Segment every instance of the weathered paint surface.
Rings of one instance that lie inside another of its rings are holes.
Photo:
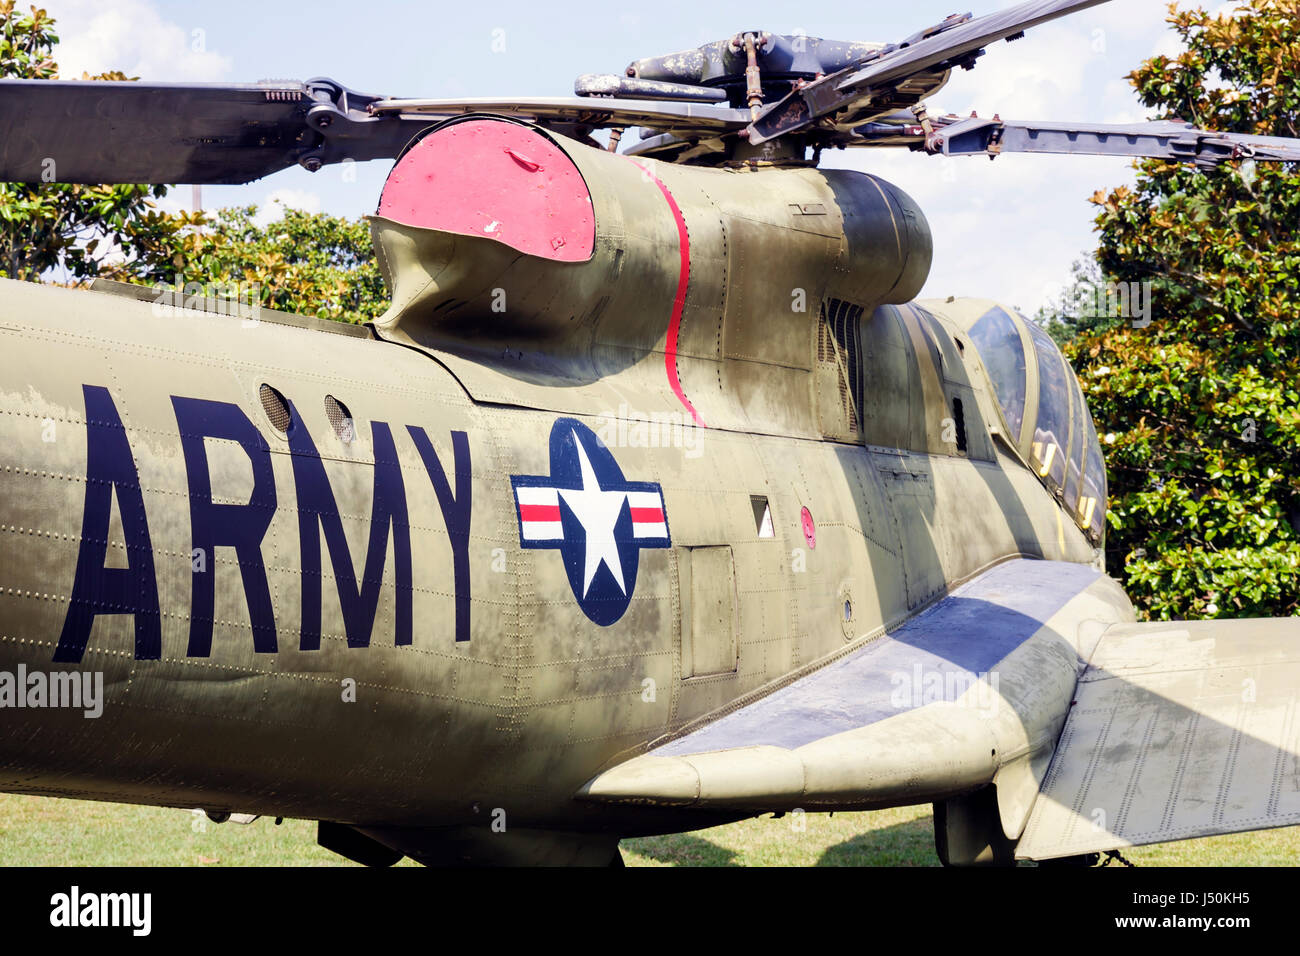
[[[4,664],[51,669],[73,607],[79,559],[141,580],[150,555],[158,601],[94,615],[75,666],[105,672],[105,716],[91,722],[53,710],[23,714],[28,733],[0,735],[5,789],[370,822],[441,824],[473,821],[472,802],[509,805],[522,820],[580,822],[591,814],[570,797],[594,773],[702,716],[900,622],[949,582],[1032,546],[1046,558],[1087,561],[1092,551],[1076,532],[1058,549],[1053,504],[1036,480],[1007,463],[707,428],[649,443],[646,422],[613,414],[580,418],[607,445],[626,479],[660,486],[673,546],[643,551],[627,612],[604,628],[582,613],[558,552],[522,548],[511,475],[549,475],[552,412],[478,407],[445,369],[425,354],[379,341],[198,313],[156,318],[148,305],[112,296],[12,284],[4,299],[3,481],[0,613]],[[683,670],[683,658],[719,660],[702,646],[723,634],[692,629],[690,568],[712,548],[729,552],[735,589],[723,613],[736,649],[715,674]],[[264,382],[292,403],[294,422],[286,436],[273,427],[260,402]],[[919,529],[965,523],[975,530],[959,539],[903,531],[898,509],[916,509]],[[356,420],[352,441],[343,441],[325,414],[327,394],[344,403]],[[767,497],[774,536],[759,538],[751,499]],[[807,548],[800,522],[804,506],[816,517],[817,547]],[[112,488],[107,535],[85,515],[106,501]],[[113,469],[93,464],[87,454],[116,447]],[[343,680],[355,680],[357,703],[340,702]],[[207,543],[206,570],[196,573],[194,551]]]

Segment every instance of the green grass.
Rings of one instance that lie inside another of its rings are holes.
[[[352,864],[315,844],[315,823],[287,819],[280,827],[265,818],[246,826],[228,823],[218,825],[183,810],[73,800],[0,794],[0,866],[96,866],[281,865],[300,866]]]
[[[938,866],[933,847],[933,830],[929,805],[864,813],[808,814],[800,818],[790,815],[780,818],[767,816],[691,833],[625,840],[620,844],[627,865],[662,866],[673,865],[714,866]]]
[[[353,865],[315,844],[315,823],[289,819],[279,826],[264,818],[246,826],[229,823],[218,825],[181,810],[0,794],[0,866],[272,866]],[[697,832],[622,841],[623,855],[629,866],[937,866],[929,805],[863,813],[809,814],[802,818],[766,816]],[[1300,826],[1130,849],[1124,855],[1137,866],[1293,865],[1300,860]]]

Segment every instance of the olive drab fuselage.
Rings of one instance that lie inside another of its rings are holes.
[[[1091,510],[1064,504],[1041,461],[1054,440],[1062,462],[1086,459],[1085,427],[1052,437],[1033,433],[1039,379],[1031,357],[1023,387],[1036,401],[1012,427],[969,330],[994,304],[964,300],[915,304],[932,255],[924,216],[902,192],[872,175],[807,168],[711,169],[629,160],[518,124],[481,118],[436,129],[442,151],[508,163],[522,190],[562,182],[574,206],[564,213],[538,206],[531,234],[496,216],[476,226],[473,193],[388,196],[372,222],[394,305],[369,329],[263,314],[257,321],[191,308],[159,308],[161,297],[0,284],[0,669],[102,671],[106,697],[101,718],[61,709],[0,712],[0,790],[307,818],[376,827],[482,826],[497,807],[518,827],[631,834],[696,826],[664,808],[592,806],[573,797],[592,776],[703,720],[877,638],[981,570],[1018,555],[1089,564],[1098,559]],[[393,176],[442,161],[411,149]]]

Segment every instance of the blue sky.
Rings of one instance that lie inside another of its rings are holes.
[[[58,57],[65,79],[112,68],[155,81],[232,81],[329,76],[361,92],[406,96],[565,95],[580,72],[618,72],[633,59],[684,49],[750,29],[847,39],[895,41],[954,12],[989,13],[1011,2],[955,0],[805,6],[768,0],[735,3],[667,1],[643,4],[585,2],[415,3],[380,0],[345,4],[178,0],[46,0],[42,5],[60,22]],[[859,151],[835,154],[825,164],[871,171],[903,187],[921,203],[936,237],[935,263],[924,295],[990,296],[1031,311],[1049,299],[1068,278],[1071,261],[1092,247],[1093,191],[1132,181],[1131,167],[1123,160],[1089,157],[1004,156],[993,163],[983,159],[947,160],[906,153]],[[996,44],[971,73],[959,73],[930,103],[935,110],[1030,119],[1070,119],[1120,123],[1146,117],[1123,76],[1152,54],[1177,50],[1162,0],[1115,0],[1040,29],[1014,44]],[[314,174],[294,168],[245,187],[205,187],[207,207],[252,203],[274,210],[276,203],[352,216],[373,212],[390,163],[363,163],[350,183],[333,167]],[[176,205],[189,204],[189,189],[174,192]]]

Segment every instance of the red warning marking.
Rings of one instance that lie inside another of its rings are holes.
[[[686,396],[680,383],[676,364],[680,327],[689,280],[690,268],[690,244],[689,235],[681,210],[667,187],[647,166],[636,160],[630,160],[655,182],[665,198],[674,217],[678,231],[680,259],[679,278],[666,340],[665,355],[665,365],[670,386],[678,399],[691,414],[695,424],[700,427],[707,427],[699,414]]]

